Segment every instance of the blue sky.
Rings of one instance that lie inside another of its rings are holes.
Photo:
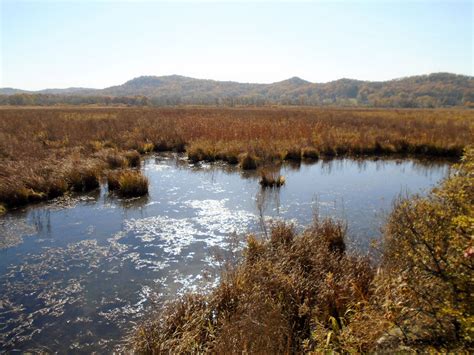
[[[74,86],[99,88],[120,84],[139,75],[161,75],[178,74],[200,78],[246,82],[276,82],[296,75],[313,82],[326,82],[344,77],[365,80],[384,80],[412,75],[443,71],[473,75],[473,1],[338,1],[274,2],[262,0],[254,2],[202,1],[82,1],[0,0],[1,41],[0,66],[0,87],[13,87],[26,89],[57,88]]]

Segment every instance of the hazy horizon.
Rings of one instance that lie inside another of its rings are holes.
[[[327,3],[322,1],[293,3],[261,1],[254,3],[242,2],[238,3],[193,1],[172,3],[160,1],[131,2],[93,1],[22,1],[0,0],[1,26],[0,86],[29,90],[52,88],[82,87],[100,89],[121,84],[133,78],[145,75],[162,76],[175,74],[194,78],[247,83],[273,83],[296,76],[313,83],[322,83],[345,78],[369,81],[382,81],[437,72],[445,72],[473,76],[473,50],[472,37],[473,5],[471,1],[446,1],[439,3],[401,1],[378,3],[368,1]]]

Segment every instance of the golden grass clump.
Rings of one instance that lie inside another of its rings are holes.
[[[285,178],[274,171],[263,169],[260,173],[260,185],[265,188],[266,187],[280,187],[285,184]]]
[[[107,180],[108,186],[109,191],[116,191],[120,196],[125,197],[136,197],[146,195],[148,192],[148,180],[140,171],[128,170],[124,170],[120,171],[114,171],[110,172],[107,176]]]
[[[128,161],[125,156],[117,152],[113,152],[106,157],[106,162],[107,160],[108,165],[111,169],[124,168],[128,166]]]
[[[86,192],[97,188],[100,186],[98,169],[96,167],[84,166],[75,166],[68,172],[67,179],[69,185],[74,192]]]
[[[211,162],[216,160],[216,151],[215,146],[213,143],[205,141],[197,141],[189,145],[186,149],[188,156],[189,160],[194,163],[201,161],[206,161]]]
[[[31,196],[34,191],[30,188],[25,187],[21,182],[15,181],[10,181],[6,183],[4,181],[0,186],[0,192],[3,197],[3,201],[2,206],[10,208],[18,206],[24,205],[30,202],[34,202],[35,199]]]
[[[128,150],[109,149],[105,148],[93,154],[95,158],[105,162],[104,168],[109,169],[124,169],[128,167],[134,168],[140,166],[141,160],[141,156],[138,151],[133,149]]]
[[[5,206],[1,204],[0,205],[0,215],[2,215],[6,213],[6,211],[7,211]]]

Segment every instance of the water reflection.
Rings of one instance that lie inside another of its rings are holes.
[[[181,156],[163,155],[147,159],[142,168],[151,181],[149,197],[133,199],[122,199],[108,192],[105,187],[90,194],[65,198],[15,211],[0,218],[0,349],[7,351],[14,349],[28,350],[42,348],[60,352],[81,351],[109,351],[117,347],[134,322],[149,311],[151,294],[157,294],[162,297],[172,297],[190,290],[206,290],[215,283],[219,261],[210,256],[241,246],[246,232],[259,233],[266,228],[261,222],[276,219],[292,220],[299,229],[310,223],[314,214],[335,216],[347,220],[352,245],[364,251],[372,239],[378,237],[384,211],[389,212],[393,198],[404,191],[423,192],[448,173],[449,165],[445,162],[432,162],[384,160],[339,160],[319,161],[312,164],[283,164],[279,168],[287,183],[279,189],[262,189],[258,182],[259,176],[257,171],[241,171],[237,167],[218,163],[191,164]]]
[[[128,209],[139,210],[145,207],[150,201],[149,196],[144,196],[133,198],[122,198],[110,193],[111,194],[105,194],[103,203],[106,204],[115,205],[119,206],[124,209]]]
[[[50,210],[46,209],[44,210],[35,210],[30,214],[30,218],[34,227],[36,232],[45,236],[46,237],[51,235],[51,227]]]

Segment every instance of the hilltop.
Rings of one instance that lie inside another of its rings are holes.
[[[447,73],[433,73],[433,74],[414,76],[384,81],[364,81],[345,78],[325,83],[313,83],[297,77],[269,84],[245,83],[199,79],[177,75],[163,76],[139,76],[120,85],[99,89],[78,88],[56,89],[46,89],[38,91],[31,91],[9,88],[0,88],[0,104],[23,105],[84,104],[103,104],[154,105],[158,106],[167,105],[195,104],[204,105],[263,105],[267,104],[298,105],[372,106],[377,107],[427,107],[474,106],[474,77]]]

